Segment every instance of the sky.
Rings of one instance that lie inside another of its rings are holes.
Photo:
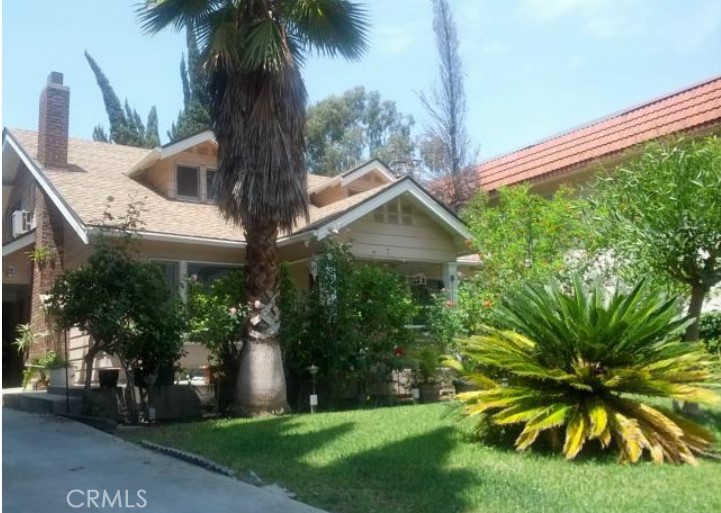
[[[479,161],[534,143],[552,135],[721,74],[721,2],[717,0],[450,0],[457,24],[467,100],[467,128],[474,144],[480,146]],[[162,142],[167,142],[166,132],[183,104],[178,62],[185,49],[184,35],[170,31],[154,36],[143,35],[133,12],[138,0],[4,0],[2,7],[2,126],[37,129],[38,98],[50,71],[61,71],[71,91],[70,136],[90,138],[95,124],[108,124],[100,92],[83,54],[86,49],[100,64],[121,100],[126,98],[144,119],[152,105],[157,106]],[[304,76],[311,103],[359,85],[379,91],[383,99],[394,100],[401,112],[413,115],[419,134],[427,121],[417,93],[429,90],[437,79],[438,69],[430,0],[365,0],[371,23],[369,52],[359,61],[312,57],[305,65]]]

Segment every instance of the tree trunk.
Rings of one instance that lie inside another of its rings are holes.
[[[94,349],[95,341],[84,357],[85,368],[84,385],[82,403],[82,409],[83,413],[87,414],[91,411],[90,395],[92,380],[92,375],[94,364],[94,359],[99,350]]]
[[[690,342],[695,341],[699,339],[699,319],[701,314],[703,303],[707,290],[705,287],[696,285],[692,288],[690,304],[688,308],[687,315],[689,318],[693,317],[694,321],[686,330],[684,340]]]
[[[687,316],[694,319],[693,323],[688,326],[684,335],[684,340],[688,342],[693,342],[699,340],[699,319],[701,314],[703,303],[707,290],[705,287],[696,285],[692,289],[689,307],[687,312]],[[699,413],[700,409],[698,403],[688,402],[684,402],[682,409],[683,413],[690,415],[695,415]]]
[[[288,412],[286,385],[279,338],[278,337],[280,322],[279,312],[276,304],[279,282],[278,259],[276,241],[278,229],[276,223],[260,222],[246,228],[247,289],[250,309],[244,344],[241,352],[236,391],[236,403],[239,413],[246,415],[275,414]]]

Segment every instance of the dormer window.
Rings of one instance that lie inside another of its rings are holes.
[[[176,191],[178,198],[187,199],[200,200],[200,168],[186,165],[178,165],[176,168]]]

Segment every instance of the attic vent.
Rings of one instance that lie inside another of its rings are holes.
[[[377,208],[374,212],[374,221],[380,223],[384,223],[408,226],[413,226],[413,209],[411,205],[405,204],[400,202],[400,199],[395,199],[381,207]]]

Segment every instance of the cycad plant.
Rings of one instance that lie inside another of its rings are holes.
[[[527,285],[504,301],[499,313],[504,329],[489,329],[487,334],[467,339],[465,354],[478,368],[491,370],[495,379],[480,375],[470,376],[475,383],[487,383],[484,389],[458,394],[467,415],[486,414],[492,423],[498,425],[522,424],[523,429],[514,444],[520,451],[532,445],[545,430],[559,438],[565,433],[564,453],[567,459],[573,459],[589,441],[597,440],[603,449],[615,445],[621,462],[637,462],[645,450],[657,464],[665,461],[694,463],[696,456],[713,454],[714,437],[709,431],[665,409],[645,402],[648,398],[673,399],[707,404],[716,402],[718,397],[709,387],[714,381],[714,358],[699,344],[680,341],[688,322],[681,316],[678,301],[656,294],[642,281],[631,290],[609,292],[599,284],[589,286],[576,278],[568,288],[554,282],[548,286]]]

